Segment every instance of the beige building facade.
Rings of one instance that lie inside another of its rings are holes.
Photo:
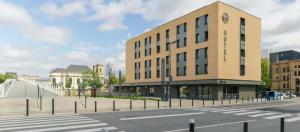
[[[133,38],[129,39],[126,44],[126,82],[122,87],[140,91],[142,95],[157,96],[169,95],[173,97],[188,97],[213,99],[230,98],[255,97],[257,87],[260,86],[261,78],[260,56],[261,34],[261,19],[222,2],[216,2],[171,21]]]
[[[291,60],[287,61],[282,61],[271,65],[272,69],[272,84],[271,89],[276,91],[285,92],[290,92],[298,94],[300,93],[300,60]]]
[[[104,84],[104,71],[105,73],[104,69],[104,65],[102,64],[97,64],[93,65],[93,72],[95,72],[98,76],[102,84]]]

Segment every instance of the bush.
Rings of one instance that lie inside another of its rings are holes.
[[[106,96],[99,96],[97,97],[109,98],[120,99],[124,99],[139,100],[145,100],[143,99],[150,100],[161,100],[159,98],[151,97],[136,96],[118,96],[108,95]]]

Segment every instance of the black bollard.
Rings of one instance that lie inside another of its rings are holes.
[[[40,96],[40,111],[42,111],[42,96]]]
[[[170,96],[169,101],[169,108],[172,108],[172,101]]]
[[[236,105],[238,102],[238,97],[236,97]]]
[[[157,106],[159,110],[160,108],[160,100],[158,98],[157,102]]]
[[[75,110],[74,108],[74,113],[77,114],[77,102],[75,100],[75,106],[74,104]]]
[[[54,98],[52,98],[52,115],[54,115]]]
[[[95,101],[95,112],[97,112],[97,101]]]
[[[280,123],[280,132],[284,132],[285,128],[284,127],[284,121],[285,123],[284,118],[281,118]]]
[[[132,109],[132,100],[130,100],[130,112]]]
[[[144,109],[146,109],[146,99],[144,99]]]
[[[192,96],[192,108],[194,105],[194,98]]]
[[[244,132],[248,132],[248,122],[244,122]]]
[[[29,99],[26,99],[26,116],[29,116]]]
[[[87,108],[87,95],[85,95],[85,108]]]
[[[182,106],[182,101],[181,96],[179,100],[180,101],[179,104],[181,108]]]
[[[189,122],[189,132],[195,132],[195,123],[194,119],[190,119]]]
[[[205,101],[203,97],[202,100],[202,105],[205,106]]]
[[[113,100],[113,111],[117,110],[115,108],[115,100]]]

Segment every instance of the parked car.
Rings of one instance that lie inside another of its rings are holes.
[[[283,95],[284,99],[290,99],[290,95],[292,98],[296,98],[296,95],[295,94],[285,93],[287,94],[284,93]]]

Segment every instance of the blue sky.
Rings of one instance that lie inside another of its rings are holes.
[[[23,74],[31,74],[46,77],[51,70],[57,67],[65,67],[71,64],[82,64],[90,66],[97,63],[107,64],[108,63],[113,64],[116,70],[120,69],[124,71],[125,63],[125,53],[124,44],[127,39],[142,33],[163,23],[214,2],[216,0],[205,0],[207,1],[194,0],[93,0],[0,0],[0,72],[17,72]],[[296,5],[300,5],[300,0],[239,0],[224,0],[222,1],[262,18],[262,30],[263,34],[262,43],[262,49],[266,48],[272,51],[287,49],[292,49],[299,50],[300,48],[300,29],[298,25],[300,18],[300,8]]]

